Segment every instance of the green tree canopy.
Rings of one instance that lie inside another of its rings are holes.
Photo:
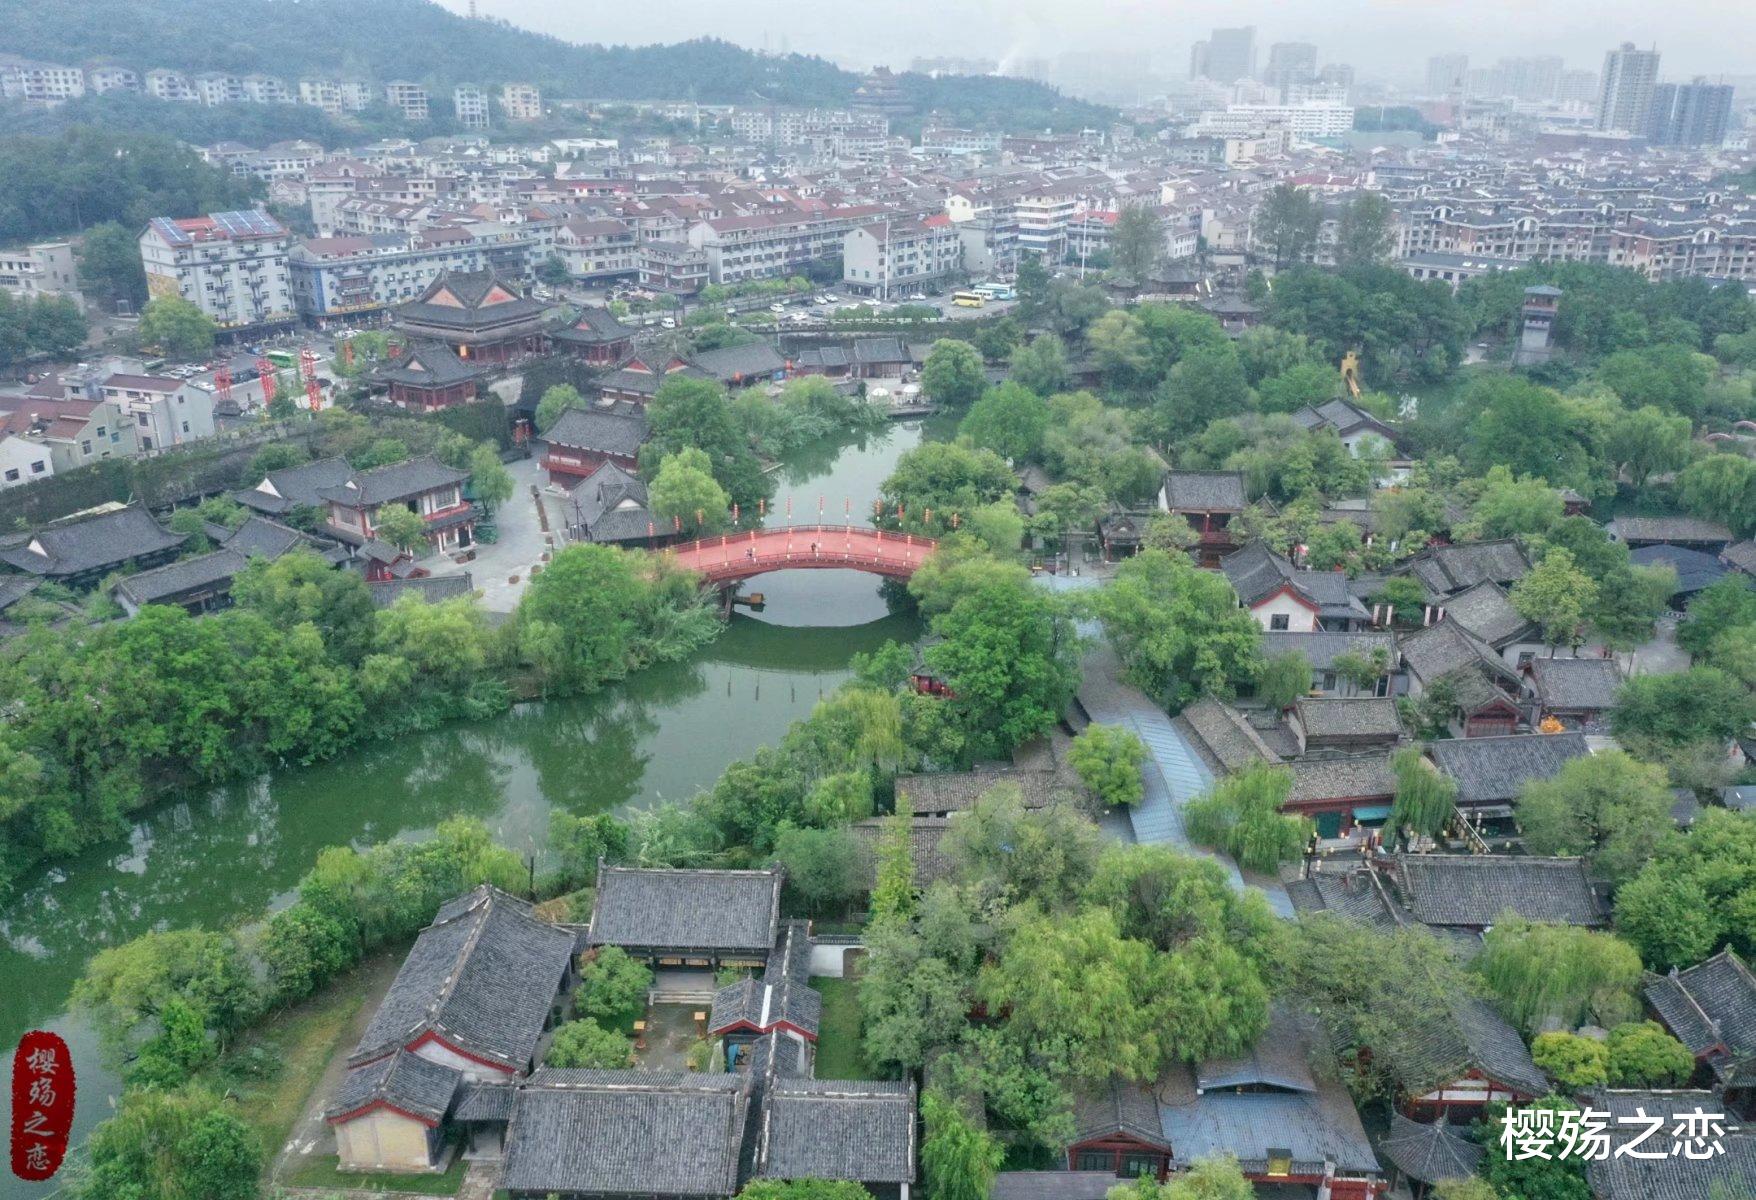
[[[1139,802],[1144,792],[1141,770],[1145,757],[1145,747],[1136,733],[1124,727],[1092,723],[1076,736],[1068,750],[1068,761],[1085,785],[1107,806],[1131,806]]]
[[[923,365],[921,376],[922,391],[930,398],[945,407],[957,410],[967,409],[981,396],[987,385],[981,355],[967,342],[946,338],[934,343]]]
[[[581,1068],[607,1070],[625,1069],[634,1063],[634,1048],[630,1038],[618,1030],[608,1028],[594,1020],[576,1020],[564,1023],[554,1032],[544,1064],[553,1068]]]

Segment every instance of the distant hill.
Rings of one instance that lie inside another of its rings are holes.
[[[62,63],[108,62],[144,70],[155,67],[296,76],[416,80],[446,93],[454,83],[535,82],[549,98],[686,99],[715,103],[846,104],[860,78],[822,59],[803,55],[768,56],[713,39],[649,47],[579,45],[489,19],[469,20],[426,0],[56,0],[0,0],[0,52]],[[1112,110],[1067,98],[1041,84],[1002,78],[937,79],[905,74],[901,85],[923,107],[937,105],[960,120],[979,120],[1016,129],[1069,129],[1113,119]]]

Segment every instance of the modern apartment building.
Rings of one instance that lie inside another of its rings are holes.
[[[1601,77],[1596,128],[1600,130],[1644,135],[1650,128],[1660,57],[1656,50],[1641,51],[1631,43],[1623,43],[1620,48],[1607,52]]]
[[[153,296],[178,295],[196,305],[223,329],[251,328],[285,323],[295,316],[287,261],[292,239],[290,233],[263,210],[245,210],[184,219],[154,218],[138,239],[150,292]]]
[[[1340,136],[1352,130],[1356,111],[1349,105],[1328,100],[1313,100],[1281,105],[1259,104],[1232,104],[1224,110],[1203,112],[1197,124],[1190,129],[1191,136],[1227,136],[1248,134],[1281,127],[1298,137],[1319,138]]]
[[[53,107],[85,94],[86,89],[85,72],[80,68],[13,58],[0,63],[0,96],[43,107]]]
[[[487,92],[475,84],[460,84],[454,88],[453,95],[454,114],[459,124],[467,130],[484,131],[490,127],[490,104]]]
[[[1317,76],[1317,48],[1308,42],[1274,43],[1270,48],[1268,63],[1263,73],[1263,82],[1276,91],[1283,102],[1288,98],[1288,91],[1293,85],[1308,82]]]
[[[687,242],[705,254],[710,282],[723,284],[761,278],[783,277],[799,273],[807,264],[840,254],[843,236],[856,225],[886,213],[882,205],[863,206],[715,218],[701,221],[688,228]]]
[[[1728,84],[1710,84],[1700,77],[1687,84],[1666,83],[1656,85],[1648,134],[1649,141],[1656,145],[1679,146],[1717,146],[1724,142],[1730,120],[1734,88]]]
[[[1464,91],[1469,71],[1469,60],[1466,54],[1448,54],[1430,57],[1427,63],[1426,95],[1436,99],[1460,94]]]
[[[399,111],[406,120],[422,122],[429,120],[429,93],[423,85],[407,81],[391,81],[385,85],[385,99],[388,104]]]
[[[140,450],[151,450],[177,445],[214,434],[213,394],[174,377],[131,374],[113,374],[101,383],[101,398],[119,409],[124,422],[132,427]]]
[[[1256,77],[1255,27],[1251,26],[1232,28],[1214,29],[1205,43],[1205,48],[1198,75],[1223,84]]]
[[[526,83],[509,83],[502,85],[499,99],[502,112],[508,121],[524,121],[541,119],[543,112],[540,90],[534,85]]]
[[[186,102],[197,100],[197,94],[189,77],[183,72],[165,69],[153,69],[146,73],[144,83],[145,93],[152,98],[170,101]]]
[[[86,87],[89,92],[100,95],[115,92],[137,92],[141,90],[141,82],[139,74],[131,68],[116,66],[102,66],[89,69],[86,73]]]
[[[246,102],[264,104],[281,104],[294,102],[295,93],[288,88],[284,80],[275,77],[259,74],[251,74],[242,78],[242,97]]]
[[[304,105],[318,108],[332,116],[340,116],[344,110],[344,106],[341,85],[334,80],[310,78],[298,80],[298,102]]]
[[[301,240],[287,255],[294,304],[300,316],[321,326],[353,320],[418,298],[442,275],[501,271],[510,276],[524,276],[532,239],[519,228],[486,223],[484,229],[439,228],[412,235],[347,235]]]
[[[19,249],[0,250],[0,290],[21,298],[32,298],[40,296],[61,296],[82,304],[77,282],[76,259],[72,244],[65,242],[45,242]]]
[[[637,275],[640,267],[640,239],[632,227],[619,220],[603,218],[597,219],[580,217],[567,220],[555,232],[555,252],[567,266],[570,275],[577,280],[587,281]]]
[[[233,75],[217,72],[198,74],[192,81],[196,100],[203,105],[211,107],[243,102],[245,96],[242,80]]]
[[[959,234],[949,217],[941,213],[924,219],[890,218],[852,229],[842,238],[843,286],[852,293],[881,300],[893,300],[942,281],[961,269],[962,245]]]

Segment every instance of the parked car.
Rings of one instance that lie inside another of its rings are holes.
[[[771,312],[778,313],[783,313],[785,310],[785,305],[777,302],[775,303],[771,303],[769,307]]]

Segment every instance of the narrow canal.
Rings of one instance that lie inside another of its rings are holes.
[[[770,742],[846,679],[850,658],[892,639],[912,642],[921,631],[915,618],[889,613],[875,577],[849,571],[798,571],[765,576],[749,585],[767,597],[763,613],[738,613],[718,639],[686,661],[649,669],[591,698],[524,704],[496,719],[365,746],[332,762],[243,781],[154,810],[121,840],[50,869],[8,897],[0,911],[0,1051],[6,1053],[27,1028],[50,1028],[69,1039],[80,1080],[76,1144],[108,1113],[119,1082],[99,1061],[95,1036],[67,1006],[68,993],[92,953],[149,930],[199,925],[220,929],[283,902],[323,847],[421,836],[451,814],[479,816],[505,845],[540,849],[552,808],[585,814],[684,799],[714,782],[727,764]],[[860,524],[897,457],[937,431],[910,421],[864,437],[808,446],[777,471],[774,524],[784,523],[788,496],[798,523],[840,519],[846,499]],[[0,1200],[27,1200],[49,1194],[53,1186],[25,1184],[5,1174]]]

